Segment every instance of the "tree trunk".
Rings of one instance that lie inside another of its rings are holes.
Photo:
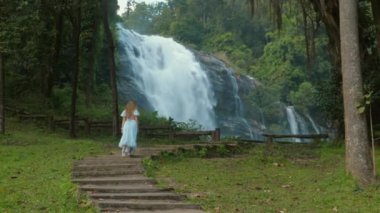
[[[79,47],[80,43],[81,23],[81,0],[78,0],[77,3],[75,11],[76,17],[73,22],[73,32],[75,51],[74,65],[72,77],[72,94],[71,103],[70,124],[70,137],[75,138],[76,136],[76,130],[75,126],[76,122],[76,115],[77,93],[78,84],[79,64],[79,56],[80,52]]]
[[[0,134],[4,134],[5,132],[5,109],[5,99],[4,95],[5,85],[5,73],[3,69],[3,58],[1,52],[0,54]]]
[[[301,5],[303,21],[305,42],[306,54],[307,58],[306,65],[306,69],[308,76],[309,74],[309,79],[311,79],[311,60],[310,45],[310,41],[308,25],[307,16],[306,6],[304,1],[301,1]]]
[[[56,17],[55,29],[56,33],[55,35],[55,39],[54,50],[50,69],[47,73],[46,80],[46,86],[45,95],[46,97],[50,97],[52,93],[52,89],[54,84],[54,77],[57,72],[57,67],[60,54],[61,42],[63,26],[63,12],[62,5],[59,5],[59,11],[57,19]]]
[[[316,12],[318,13],[326,28],[326,32],[329,38],[329,51],[331,56],[333,60],[333,65],[339,66],[341,62],[340,55],[340,46],[339,15],[339,0],[310,0]]]
[[[363,97],[362,79],[360,61],[358,25],[358,4],[357,0],[346,0],[339,5],[340,17],[341,56],[342,64],[342,78],[343,90],[344,108],[345,130],[346,154],[346,171],[359,181],[360,184],[365,185],[374,182],[374,177],[372,174],[372,163],[368,135],[367,123],[365,113],[360,114],[356,108],[360,103]]]
[[[374,19],[374,23],[376,27],[376,32],[377,50],[378,55],[380,58],[380,1],[378,0],[371,0],[372,6],[372,11]]]
[[[99,18],[100,14],[99,9],[100,11],[98,2],[96,2],[96,6],[95,10],[96,10],[95,14],[95,18],[92,28],[93,26],[93,36],[91,39],[91,43],[89,49],[89,60],[88,75],[86,89],[86,97],[85,95],[86,101],[85,99],[86,106],[90,106],[92,103],[93,99],[94,87],[95,67],[94,65],[96,53],[96,48],[97,36],[99,20]]]
[[[107,43],[107,58],[109,69],[111,85],[112,90],[113,110],[113,136],[117,137],[116,136],[120,135],[120,128],[118,112],[118,97],[116,81],[116,69],[114,55],[114,51],[115,47],[114,45],[112,33],[109,25],[108,18],[108,0],[102,0],[103,6],[103,20]]]

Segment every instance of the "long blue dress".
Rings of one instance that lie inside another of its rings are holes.
[[[137,146],[136,139],[137,141],[138,125],[136,121],[137,120],[130,119],[126,119],[126,120],[123,127],[122,128],[122,136],[119,143],[119,147],[122,148],[125,146],[129,147],[127,148],[135,149]],[[126,114],[125,109],[121,114],[120,116],[124,118],[125,116],[126,118]],[[136,109],[133,114],[136,116],[138,116],[140,115],[137,109]]]

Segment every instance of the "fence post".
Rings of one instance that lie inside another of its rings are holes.
[[[272,150],[273,142],[273,137],[270,135],[268,135],[267,138],[268,138],[267,143],[267,150],[270,151]]]
[[[91,122],[88,118],[84,118],[84,127],[87,134],[90,135],[90,122]]]
[[[48,121],[49,129],[52,131],[55,129],[54,116],[48,116]]]
[[[220,128],[216,128],[214,132],[213,133],[213,141],[220,141],[220,135],[221,131],[220,133]]]

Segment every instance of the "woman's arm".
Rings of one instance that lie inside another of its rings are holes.
[[[121,130],[122,129],[123,129],[126,119],[125,115],[122,120]]]

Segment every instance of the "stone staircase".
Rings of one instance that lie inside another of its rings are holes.
[[[115,152],[109,155],[91,157],[75,162],[72,175],[73,177],[72,181],[79,185],[79,190],[87,194],[92,200],[101,212],[134,212],[143,213],[147,212],[164,213],[173,213],[177,212],[182,213],[199,213],[203,212],[200,206],[188,203],[185,196],[175,193],[172,188],[158,188],[155,180],[145,176],[142,161],[144,157],[156,155],[163,151],[172,151],[178,148],[191,148],[191,145],[179,146],[170,145],[155,147],[139,148],[135,154],[131,157],[121,157],[120,152]]]

